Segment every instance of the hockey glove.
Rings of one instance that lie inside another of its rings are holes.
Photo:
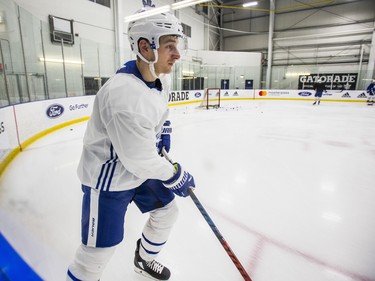
[[[164,147],[167,152],[169,152],[171,144],[170,137],[170,135],[172,132],[171,122],[168,119],[163,125],[163,126],[161,130],[160,135],[158,138],[157,145],[158,153],[161,154],[162,152],[162,148]]]
[[[168,180],[163,182],[163,185],[168,188],[172,190],[176,195],[183,197],[185,197],[189,196],[188,188],[195,188],[194,178],[184,169],[183,169],[179,163],[175,163],[173,164],[176,170],[176,174],[171,178]]]

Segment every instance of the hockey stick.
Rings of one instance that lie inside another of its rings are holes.
[[[198,209],[204,218],[227,253],[236,267],[239,271],[245,281],[252,281],[252,280],[238,259],[220,232],[199,200],[196,196],[192,188],[189,188],[189,194]],[[174,162],[169,156],[163,147],[162,149],[162,153],[165,158],[171,163],[173,164]]]

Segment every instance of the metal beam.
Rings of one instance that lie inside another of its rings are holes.
[[[355,23],[348,23],[334,24],[318,25],[302,27],[291,28],[283,29],[275,29],[274,32],[275,34],[285,32],[297,31],[302,30],[309,30],[327,28],[337,27],[341,27],[350,25],[363,24],[369,24],[370,29],[374,22],[374,20],[372,17],[371,19],[367,19],[359,21]],[[224,37],[226,38],[241,37],[245,36],[256,35],[264,35],[268,34],[268,31],[263,31],[251,32],[241,31],[241,33],[237,35],[229,35]],[[230,29],[222,28],[226,30],[230,32]],[[233,32],[237,32],[234,29]]]
[[[267,63],[266,82],[266,89],[270,89],[271,85],[272,66],[273,46],[273,39],[274,23],[275,11],[274,13],[275,6],[275,2],[274,0],[270,0],[270,14],[269,18],[270,18],[269,24],[269,28],[268,47]]]
[[[339,43],[328,43],[316,44],[318,43],[308,45],[304,44],[291,46],[288,46],[288,49],[291,50],[296,49],[311,48],[312,46],[316,48],[317,47],[322,48],[326,47],[353,46],[353,45],[370,44],[372,40],[354,40],[352,41],[347,41]],[[240,49],[241,50],[237,49],[232,50],[228,49],[225,51],[240,51],[247,52],[245,51],[252,52],[261,52],[266,53],[268,49],[266,47],[262,48],[256,48],[250,49],[252,48]],[[280,50],[284,50],[284,48],[275,46],[274,51]]]

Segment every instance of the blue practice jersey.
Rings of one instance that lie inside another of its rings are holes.
[[[375,82],[371,83],[367,88],[367,93],[371,95],[375,95]]]

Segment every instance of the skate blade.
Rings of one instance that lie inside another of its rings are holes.
[[[155,280],[160,281],[160,279],[157,279],[153,277],[145,271],[139,268],[135,267],[134,266],[134,271],[144,277],[148,278],[152,280]]]

